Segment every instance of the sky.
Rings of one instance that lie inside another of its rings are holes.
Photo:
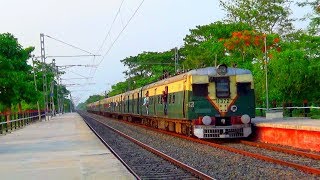
[[[71,92],[75,103],[83,102],[92,94],[102,94],[106,91],[110,90],[112,85],[125,79],[123,72],[126,70],[120,60],[130,56],[135,56],[145,51],[165,51],[183,45],[183,38],[189,33],[189,29],[193,29],[198,25],[205,25],[221,20],[225,17],[225,13],[219,5],[218,0],[145,0],[127,26],[126,25],[140,4],[142,0],[32,0],[26,1],[18,0],[0,0],[0,33],[9,32],[15,36],[23,47],[33,46],[36,48],[33,54],[40,57],[40,32],[51,37],[45,36],[45,46],[46,56],[59,56],[88,55],[88,53],[66,45],[53,39],[54,38],[100,56],[92,57],[55,57],[57,66],[72,65],[88,65],[92,67],[84,67],[78,66],[70,68],[66,68],[62,83],[66,85]],[[292,5],[293,18],[301,18],[309,10]],[[296,22],[296,28],[303,28],[307,27],[307,22]],[[54,59],[48,57],[45,62],[49,63]],[[120,13],[112,24],[120,6]],[[93,77],[88,79],[78,79],[85,77]]]

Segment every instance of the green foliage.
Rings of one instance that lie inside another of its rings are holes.
[[[35,91],[32,73],[32,67],[26,63],[30,55],[30,54],[35,48],[31,47],[24,49],[22,47],[14,36],[8,33],[4,34],[0,34],[0,67],[1,71],[0,78],[0,103],[9,108],[13,105],[20,103],[23,101],[27,103],[35,103],[39,97],[39,93]]]
[[[50,96],[50,90],[51,82],[53,82],[54,88],[54,102],[57,106],[58,102],[58,95],[59,94],[59,97],[62,98],[62,97],[66,100],[68,95],[70,94],[70,93],[63,84],[58,86],[58,84],[55,79],[55,77],[58,75],[55,73],[59,73],[61,75],[65,73],[63,72],[56,72],[53,68],[52,64],[45,64],[39,61],[35,60],[34,62],[33,60],[34,66],[34,70],[36,78],[37,84],[37,89],[39,92],[40,90],[42,95],[41,95],[40,99],[37,100],[41,101],[40,104],[40,105],[43,110],[44,106],[44,99],[45,89],[44,91],[43,86],[44,80],[43,82],[43,77],[44,71],[46,74],[47,91],[46,95],[48,98],[49,100]],[[57,94],[56,92],[58,92],[59,93]]]
[[[184,47],[180,50],[182,51],[182,55],[185,59],[184,63],[183,63],[185,67],[189,69],[197,68],[205,66],[214,66],[215,62],[215,58],[217,55],[218,64],[224,63],[230,65],[233,63],[226,55],[225,48],[221,39],[231,38],[232,32],[246,30],[252,30],[252,27],[246,24],[242,23],[228,23],[228,24],[221,22],[216,22],[211,24],[202,26],[197,26],[196,29],[191,29],[189,34],[184,39]]]
[[[84,110],[82,111],[86,110],[86,103],[84,102],[80,103],[77,105],[77,110]]]
[[[320,31],[320,1],[318,0],[305,0],[305,1],[301,3],[297,3],[298,5],[303,7],[308,6],[310,6],[312,9],[312,13],[307,14],[306,18],[310,19],[311,21],[308,28],[310,34],[315,35],[319,35]]]
[[[280,101],[291,101],[302,102],[305,98],[312,102],[319,100],[320,95],[319,91],[316,90],[320,88],[320,53],[319,49],[320,41],[320,37],[307,35],[301,32],[291,34],[288,40],[281,43],[282,50],[280,53],[276,53],[273,59],[269,62],[270,89],[272,89],[271,98],[276,99]]]
[[[168,51],[162,52],[144,52],[135,56],[131,56],[120,61],[124,64],[124,65],[128,67],[128,70],[123,73],[133,82],[133,88],[139,87],[139,86],[147,84],[156,80],[161,76],[164,70],[166,70],[172,73],[174,73],[174,51],[173,49]],[[150,78],[149,80],[145,81],[139,81],[146,77]]]
[[[273,33],[278,33],[280,34],[287,33],[293,29],[292,21],[294,21],[288,17],[291,13],[289,8],[290,6],[291,0],[272,0],[274,1],[266,0],[220,0],[220,5],[227,13],[227,22],[238,22],[247,23],[258,31],[270,34]]]
[[[110,97],[111,96],[146,85],[156,81],[160,79],[164,72],[168,70],[169,74],[174,74],[175,69],[174,64],[174,49],[168,51],[162,52],[144,52],[135,56],[131,56],[126,58],[121,61],[124,65],[128,67],[128,70],[124,72],[127,78],[125,82],[120,82],[112,86],[112,90],[108,93]]]
[[[89,104],[90,103],[95,102],[104,98],[106,97],[99,95],[93,95],[89,97],[85,102],[85,104]]]

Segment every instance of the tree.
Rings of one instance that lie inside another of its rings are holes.
[[[162,76],[164,71],[168,71],[170,74],[174,74],[174,49],[168,51],[162,52],[144,52],[135,56],[131,56],[120,61],[124,64],[124,65],[128,67],[128,70],[124,72],[127,78],[126,82],[130,87],[127,89],[132,89],[146,85],[156,81]]]
[[[34,71],[36,76],[37,82],[37,90],[41,92],[43,94],[42,95],[39,100],[42,108],[46,108],[44,106],[44,96],[47,96],[48,100],[50,100],[50,90],[51,82],[53,82],[54,95],[53,100],[54,98],[54,104],[58,106],[58,95],[60,100],[65,102],[68,98],[69,93],[70,95],[70,91],[68,91],[65,85],[58,85],[58,83],[54,77],[58,75],[56,74],[57,72],[60,76],[65,73],[64,71],[60,71],[56,72],[57,71],[53,68],[52,64],[45,64],[35,59],[34,64]],[[43,87],[44,82],[43,81],[43,76],[44,72],[46,73],[47,85],[47,93],[45,94]]]
[[[79,103],[77,106],[77,109],[80,110],[84,111],[85,109],[86,111],[86,103],[82,102],[83,103]]]
[[[280,39],[279,35],[275,34],[269,34],[269,35],[258,32],[251,30],[252,31],[245,30],[243,31],[237,31],[233,32],[231,37],[226,39],[220,39],[220,41],[224,43],[224,46],[229,54],[230,61],[239,66],[248,69],[253,70],[252,65],[259,62],[260,69],[264,69],[264,60],[265,62],[264,54],[265,50],[269,51],[272,50],[280,51],[281,47],[279,45]],[[273,54],[269,52],[269,58],[271,58]],[[266,39],[266,44],[265,42]]]
[[[309,29],[309,33],[315,35],[319,35],[320,31],[320,1],[318,0],[305,0],[304,2],[300,3],[297,4],[302,7],[309,6],[312,8],[313,12],[308,14],[307,15],[307,19],[308,17],[311,21],[308,28]]]
[[[23,101],[30,103],[34,103],[38,100],[39,95],[35,90],[31,68],[32,67],[26,63],[31,53],[35,48],[31,47],[24,49],[22,47],[14,36],[8,33],[4,34],[0,34],[0,67],[1,71],[0,78],[0,103],[4,105],[9,113],[12,105],[20,104]]]
[[[320,88],[320,50],[319,52],[320,37],[316,36],[311,36],[304,33],[302,31],[291,34],[285,41],[281,42],[282,51],[274,56],[269,65],[270,69],[270,85],[274,88],[274,93],[271,94],[271,98],[277,99],[281,101],[286,101],[288,100],[301,103],[304,99],[308,99],[310,101],[319,101],[320,92],[316,90]]]
[[[220,5],[227,13],[227,22],[239,22],[246,23],[255,28],[257,31],[269,34],[276,33],[282,34],[290,32],[293,28],[292,21],[294,20],[289,18],[291,12],[289,8],[291,0],[272,0],[274,1],[266,0],[220,0]]]
[[[242,23],[224,23],[219,21],[208,25],[198,26],[194,29],[189,29],[190,33],[184,39],[184,46],[181,50],[181,54],[185,61],[183,63],[186,68],[198,68],[204,66],[213,66],[215,63],[215,58],[217,58],[219,64],[224,63],[228,65],[233,64],[229,60],[226,55],[226,49],[223,42],[221,42],[221,39],[226,39],[231,37],[233,32],[236,31],[249,30],[253,30],[249,25]]]
[[[99,100],[104,99],[104,96],[98,95],[91,95],[93,96],[89,96],[89,98],[84,102],[87,104],[98,101]]]

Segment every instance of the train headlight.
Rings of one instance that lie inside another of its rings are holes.
[[[230,109],[231,109],[232,112],[236,112],[237,110],[237,106],[236,105],[232,105]]]
[[[250,116],[246,114],[245,114],[241,116],[241,122],[245,124],[248,124],[250,121]]]
[[[227,68],[228,69],[226,65],[224,64],[220,64],[222,65],[218,65],[217,70],[217,72],[219,75],[223,75],[227,74],[227,70],[228,72]]]
[[[205,125],[210,125],[212,121],[210,116],[204,116],[202,119],[202,123]]]

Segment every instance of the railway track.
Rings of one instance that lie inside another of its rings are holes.
[[[279,171],[280,168],[282,172],[274,172],[274,174],[281,175],[281,173],[288,174],[288,173],[292,174],[293,168],[310,173],[314,174],[304,175],[301,177],[309,176],[308,180],[313,178],[318,179],[320,172],[319,168],[310,166],[306,165],[302,165],[297,162],[289,162],[285,159],[278,159],[279,157],[266,156],[256,152],[252,152],[246,149],[242,149],[238,147],[231,147],[236,146],[241,143],[235,143],[230,145],[220,144],[215,143],[189,137],[184,136],[169,132],[156,129],[151,129],[152,131],[173,136],[178,137],[187,141],[212,147],[225,150],[230,152],[247,156],[264,161],[271,162],[274,164],[279,164],[283,166],[289,167],[288,170],[282,170],[282,167],[278,166],[271,168],[270,172],[264,174],[260,177],[274,177],[269,174],[277,169],[279,169],[275,171]],[[115,122],[123,124],[123,123],[132,125],[132,123],[124,121],[118,122],[120,121],[113,121]],[[145,129],[150,129],[142,125],[133,124],[136,126],[142,127]],[[319,160],[314,160],[312,164],[319,164]],[[96,117],[101,117],[101,119],[110,119],[106,118],[96,115],[92,115]],[[204,163],[204,166],[209,166],[212,164]],[[261,163],[257,163],[256,167],[259,167]],[[264,166],[268,167],[271,164],[265,164]],[[203,172],[210,171],[210,167],[209,169],[203,171]],[[301,161],[294,157],[295,161]],[[300,175],[295,175],[294,178],[296,178]],[[214,149],[210,149],[206,151],[211,151]],[[262,151],[260,147],[258,151]],[[248,159],[244,161],[249,161]],[[221,173],[217,171],[216,173]],[[216,174],[211,176],[215,176]],[[287,178],[287,174],[285,177]],[[192,164],[193,162],[189,163]],[[179,138],[174,138],[177,139]],[[232,155],[227,155],[230,156]],[[210,158],[212,157],[207,157]]]
[[[80,114],[88,125],[104,144],[106,145],[137,179],[213,179],[213,178],[183,163],[153,148],[123,133],[92,117],[90,117],[82,113]]]
[[[320,154],[310,153],[298,150],[289,149],[268,144],[264,143],[257,142],[253,142],[244,140],[240,140],[240,143],[251,146],[267,149],[274,151],[280,152],[293,155],[304,157],[316,160],[320,160]]]

